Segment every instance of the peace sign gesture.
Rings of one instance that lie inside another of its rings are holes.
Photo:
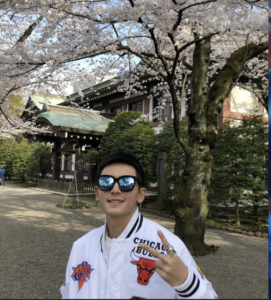
[[[169,284],[173,287],[181,285],[185,282],[188,276],[188,269],[187,267],[175,252],[169,244],[161,230],[158,230],[158,234],[165,249],[167,249],[167,255],[165,256],[156,250],[152,248],[145,244],[141,243],[139,245],[142,249],[146,250],[155,257],[159,259],[155,263],[157,273]]]

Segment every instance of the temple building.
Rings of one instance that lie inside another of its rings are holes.
[[[105,115],[98,111],[80,109],[58,105],[48,104],[44,100],[42,103],[38,102],[32,102],[33,97],[27,104],[27,107],[31,106],[34,113],[24,112],[22,116],[25,120],[30,120],[35,119],[36,126],[45,130],[37,134],[24,134],[29,142],[44,142],[52,145],[53,157],[51,179],[55,181],[63,181],[73,178],[75,173],[77,182],[91,182],[94,180],[93,175],[95,168],[92,170],[90,165],[82,162],[82,154],[89,149],[93,148],[97,149],[101,139],[108,125],[111,121]],[[50,100],[54,100],[52,95]]]

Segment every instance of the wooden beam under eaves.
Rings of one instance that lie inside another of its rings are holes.
[[[71,146],[65,146],[61,148],[57,148],[57,152],[74,152],[75,154],[76,148],[77,147]]]

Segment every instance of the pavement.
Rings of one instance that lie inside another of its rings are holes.
[[[80,200],[87,202],[91,205],[91,209],[62,209],[55,206],[64,201],[64,194],[57,194],[51,191],[32,188],[24,188],[7,182],[5,186],[0,186],[0,226],[1,230],[0,241],[0,299],[61,299],[59,289],[65,279],[65,269],[73,242],[89,231],[104,224],[104,215],[99,206],[95,206],[95,201],[80,196]],[[201,257],[194,257],[204,274],[212,284],[220,299],[268,299],[268,239],[246,236],[215,229],[208,228],[205,235],[205,243],[219,247],[216,253]],[[141,209],[141,213],[146,217],[155,221],[173,232],[174,220],[159,216],[146,209]]]

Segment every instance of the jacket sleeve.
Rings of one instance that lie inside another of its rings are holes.
[[[218,297],[216,293],[212,287],[212,285],[207,279],[202,276],[197,274],[199,270],[195,270],[191,268],[188,268],[188,277],[186,281],[181,285],[177,287],[174,287],[176,294],[176,298],[179,299],[217,299]]]
[[[66,268],[65,281],[60,288],[60,292],[62,297],[62,299],[69,299],[70,297],[70,291],[69,293],[70,288],[71,272],[70,273],[71,267],[71,262],[73,254],[73,246],[69,257],[68,263]]]
[[[174,287],[176,294],[176,299],[217,299],[218,297],[212,286],[211,282],[207,280],[207,278],[203,274],[190,253],[184,244],[183,245],[181,252],[177,253],[184,263],[188,268],[188,276],[186,280],[182,285]]]

